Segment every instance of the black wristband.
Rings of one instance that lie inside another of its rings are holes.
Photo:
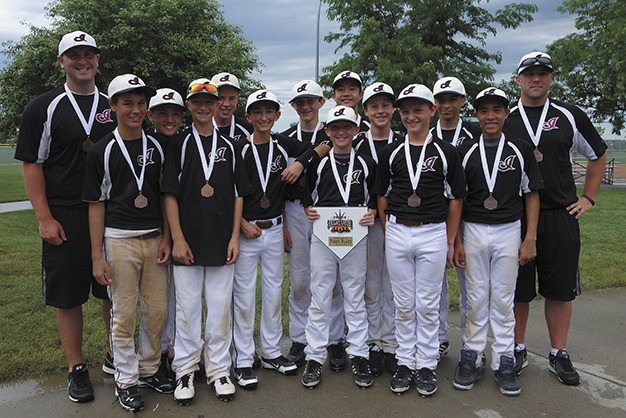
[[[584,192],[581,196],[590,202],[593,207],[596,203],[595,200],[585,193]]]

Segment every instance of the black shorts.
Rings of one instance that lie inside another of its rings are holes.
[[[88,211],[84,209],[61,207],[50,207],[51,215],[60,223],[66,234],[67,240],[58,246],[42,241],[42,267],[43,301],[45,305],[63,309],[69,309],[84,304],[88,299],[90,290],[96,298],[108,300],[106,287],[97,283],[92,273],[91,247],[89,234]]]
[[[535,272],[538,278],[538,293],[547,299],[558,301],[572,301],[581,293],[579,272],[578,268],[580,248],[580,234],[578,220],[564,209],[540,210],[537,230],[537,256],[535,260],[519,268],[515,297],[515,302],[527,303],[533,300],[537,293],[535,283]],[[525,217],[522,221],[522,229],[525,234],[526,226]]]

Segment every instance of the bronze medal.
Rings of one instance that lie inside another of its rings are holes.
[[[498,201],[491,195],[485,199],[483,204],[484,208],[491,211],[491,210],[495,210],[498,206]]]
[[[417,207],[421,205],[421,199],[414,191],[412,195],[408,197],[407,202],[409,206],[413,208]]]
[[[140,209],[144,208],[148,205],[148,201],[146,197],[140,191],[139,195],[135,198],[134,203],[135,207]]]
[[[82,144],[82,148],[85,153],[87,153],[89,150],[94,144],[91,140],[89,136],[88,136],[84,142]]]
[[[201,189],[201,195],[206,198],[209,198],[213,196],[214,194],[214,189],[210,184],[209,186],[208,180],[203,187]]]
[[[270,201],[268,197],[264,194],[262,198],[260,200],[260,206],[262,209],[266,209],[270,207]]]
[[[542,152],[537,149],[539,148],[535,148],[533,152],[533,153],[535,157],[537,162],[541,162],[543,160],[543,156]]]

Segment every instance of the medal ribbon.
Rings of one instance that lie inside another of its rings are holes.
[[[141,167],[141,171],[139,176],[137,176],[131,159],[127,149],[124,142],[119,133],[117,127],[113,132],[114,136],[119,147],[135,178],[138,189],[141,194],[145,171],[146,166],[147,148],[147,138],[145,134],[142,129],[142,155],[143,157]]]
[[[355,155],[354,149],[351,149],[349,162],[348,169],[346,177],[346,184],[345,189],[342,185],[341,179],[339,175],[338,170],[336,166],[336,161],[334,156],[334,152],[332,149],[329,153],[329,157],[331,162],[331,168],[339,191],[343,199],[346,206],[348,206],[349,199],[352,180],[352,176],[354,163]]]
[[[549,106],[549,99],[547,99],[543,107],[541,115],[538,123],[537,128],[535,133],[533,133],[530,123],[523,106],[520,98],[518,104],[518,109],[528,134],[530,138],[536,147],[538,146],[542,132],[543,132],[543,126],[548,112]]]
[[[376,149],[374,145],[374,141],[371,133],[371,129],[366,132],[366,137],[368,141],[368,144],[370,148],[372,156],[376,163],[378,164],[379,161]],[[394,131],[390,130],[387,142],[387,144],[390,144],[393,140],[393,132]]]
[[[414,172],[413,168],[413,164],[411,159],[409,139],[407,134],[405,137],[405,141],[404,145],[405,151],[405,157],[410,180],[414,192],[416,192],[419,182],[421,175],[423,163],[425,159],[426,149],[427,145],[431,142],[433,134],[429,133],[425,141],[421,151],[417,166]]]
[[[456,129],[455,127],[455,131],[451,144],[456,147],[458,146],[458,141],[460,134],[462,126],[462,121],[459,117],[459,119]],[[436,128],[437,136],[442,139],[443,139],[442,129],[440,124],[440,120],[438,120],[437,123]]]
[[[503,133],[500,138],[495,157],[493,166],[491,172],[491,174],[489,173],[484,142],[483,135],[480,136],[479,143],[479,150],[484,178],[485,178],[490,195],[491,195],[494,189],[496,182],[500,160],[503,151],[505,140],[505,136]]]
[[[202,165],[203,170],[205,177],[205,181],[208,183],[214,167],[215,155],[217,149],[218,131],[214,124],[213,140],[211,148],[211,157],[207,167],[207,162],[204,148],[201,142],[199,134],[194,124],[192,124],[192,131],[198,150]]]
[[[316,136],[321,126],[322,121],[318,121],[312,135],[311,141],[311,145],[315,145]],[[301,125],[299,122],[297,125],[297,139],[301,142],[303,141],[302,136]]]
[[[273,151],[274,147],[270,136],[268,155],[267,164],[264,177],[263,173],[262,166],[258,152],[255,145],[253,141],[254,133],[250,137],[250,142],[259,178],[264,195],[265,195],[271,171],[271,166],[273,158]]]
[[[65,82],[64,87],[67,96],[70,102],[86,133],[87,137],[89,137],[95,118],[98,106],[99,98],[99,92],[96,86],[95,88],[94,95],[92,106],[89,117],[89,120],[86,120],[78,104],[68,86]]]

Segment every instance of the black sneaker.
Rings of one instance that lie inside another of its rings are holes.
[[[137,385],[132,386],[125,389],[121,389],[116,385],[115,393],[121,406],[128,411],[138,411],[142,410],[144,406],[144,402],[142,397],[139,393]]]
[[[297,366],[291,361],[281,355],[273,359],[261,358],[261,363],[262,367],[268,369],[275,370],[284,375],[295,375],[297,372]]]
[[[476,365],[478,355],[475,351],[469,350],[461,350],[460,360],[456,368],[453,383],[453,387],[458,390],[469,390],[473,388],[475,382],[481,378],[483,370],[486,362],[482,361],[480,366]]]
[[[320,383],[322,371],[322,364],[314,360],[310,360],[306,362],[301,381],[303,385],[312,389]]]
[[[423,396],[429,396],[433,394],[437,391],[437,380],[436,375],[434,371],[425,367],[417,371],[415,378],[415,385],[418,393]]]
[[[380,376],[383,371],[383,353],[381,349],[376,344],[372,343],[369,347],[369,366],[372,376]]]
[[[74,402],[80,403],[92,401],[94,398],[94,392],[89,377],[89,373],[86,364],[82,363],[73,366],[72,372],[68,373],[68,391],[69,399]]]
[[[526,348],[520,349],[518,345],[515,345],[514,352],[515,364],[514,368],[515,372],[518,376],[522,373],[522,369],[528,366],[527,353]]]
[[[494,377],[499,386],[500,392],[507,396],[519,396],[521,393],[521,388],[517,380],[516,373],[514,369],[515,362],[514,358],[504,355],[500,357],[500,364],[499,369],[494,371]]]
[[[115,368],[113,360],[113,357],[107,352],[104,360],[102,366],[102,371],[107,374],[110,375],[114,375],[115,373]]]
[[[384,359],[383,361],[388,374],[392,376],[395,374],[398,366],[397,361],[395,354],[396,353],[384,353]]]
[[[257,376],[249,366],[244,368],[235,368],[234,373],[235,379],[240,387],[245,390],[254,390],[257,388],[258,380]]]
[[[155,390],[160,393],[172,393],[176,387],[174,380],[167,375],[168,374],[163,374],[160,368],[154,375],[146,377],[140,377],[138,383],[139,387],[149,387]]]
[[[390,382],[390,388],[393,393],[401,394],[409,390],[414,379],[415,372],[407,367],[403,365],[398,365],[396,370]]]
[[[167,376],[171,378],[173,380],[175,380],[175,375],[171,369],[171,365],[167,349],[166,351],[162,352],[158,372],[161,376]]]
[[[549,354],[549,370],[556,374],[560,382],[567,385],[578,385],[580,382],[580,377],[573,365],[569,357],[569,354],[564,350],[559,350],[556,355]]]
[[[450,347],[449,341],[443,341],[439,344],[438,351],[439,355],[438,362],[441,361],[444,356],[446,356],[449,351]]]
[[[368,364],[368,360],[361,356],[354,356],[351,360],[351,366],[354,377],[355,382],[358,386],[362,388],[366,388],[372,385],[373,381],[373,375]]]
[[[178,404],[181,405],[186,406],[191,404],[195,395],[194,381],[194,372],[191,372],[179,378],[176,382],[176,387],[174,391],[174,397]]]
[[[289,360],[296,364],[299,367],[306,363],[304,349],[307,345],[305,344],[294,341],[289,351],[287,358]]]
[[[342,342],[340,341],[339,343],[330,345],[327,347],[330,367],[332,371],[341,371],[345,369],[346,365],[346,359],[345,350]]]

